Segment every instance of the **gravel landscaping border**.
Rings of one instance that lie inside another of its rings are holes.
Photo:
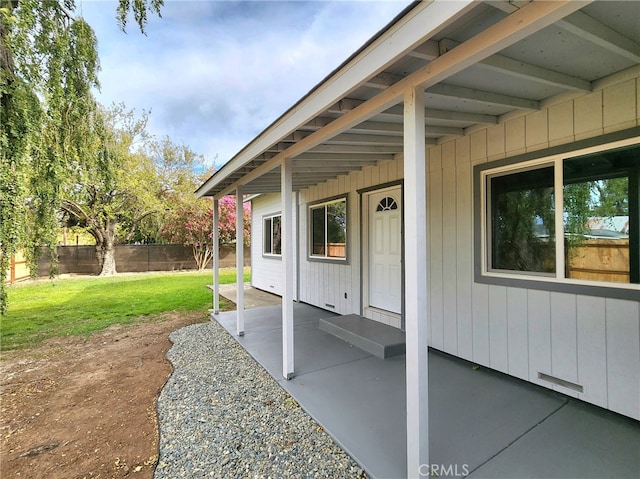
[[[157,403],[159,426],[159,457],[154,479],[169,479],[181,477],[198,478],[366,478],[365,473],[265,370],[215,321],[183,327],[168,336],[173,344],[167,355],[175,370],[161,391]]]

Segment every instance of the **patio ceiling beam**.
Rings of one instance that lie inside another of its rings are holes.
[[[468,123],[493,124],[497,124],[499,120],[497,115],[493,115],[462,112],[430,109],[428,107],[425,111],[426,120],[439,120],[457,122]]]
[[[433,95],[456,98],[464,101],[475,102],[486,104],[490,104],[512,108],[532,111],[539,110],[539,101],[521,98],[475,89],[440,83],[432,86],[426,91],[427,95]]]
[[[366,121],[355,126],[349,130],[350,133],[359,134],[363,133],[368,134],[373,134],[395,136],[401,137],[403,133],[403,127],[402,123],[379,122],[371,121]],[[434,125],[425,127],[426,135],[462,135],[464,131],[460,128],[439,126]]]
[[[504,74],[517,78],[534,81],[543,84],[581,92],[591,92],[591,82],[573,76],[564,74],[531,64],[520,61],[501,55],[494,55],[478,63],[477,67],[498,72]],[[447,51],[451,50],[461,43],[448,39],[444,39],[439,42],[442,50]]]
[[[464,129],[462,128],[443,126],[438,126],[435,125],[431,126],[425,126],[425,135],[428,136],[464,136]]]
[[[640,44],[622,35],[609,27],[594,19],[585,13],[581,12],[577,12],[557,22],[559,27],[579,37],[636,63],[640,63]]]
[[[402,136],[378,135],[373,135],[350,133],[341,133],[337,135],[323,140],[322,144],[338,144],[357,145],[396,146],[402,147]],[[317,145],[312,145],[309,149],[316,147]]]
[[[593,18],[583,12],[578,11],[558,21],[557,26],[581,38],[623,57],[640,64],[640,44],[624,36]],[[512,12],[518,7],[507,1],[497,1],[486,2],[497,8],[508,13]]]
[[[290,143],[294,143],[302,140],[311,134],[311,132],[297,130],[292,133],[286,136],[279,141],[281,142]]]
[[[336,174],[336,172],[341,173],[348,173],[353,171],[357,171],[363,168],[363,164],[349,164],[343,165],[337,171],[335,167],[329,166],[299,166],[297,165],[293,167],[293,171],[297,174],[308,173],[325,173]],[[373,163],[371,166],[376,165]]]
[[[374,145],[360,145],[338,144],[321,144],[307,151],[307,153],[332,153],[337,154],[352,153],[365,154],[370,156],[374,156],[400,153],[403,148],[396,146]]]
[[[382,72],[374,76],[365,82],[364,86],[383,90],[387,88],[396,83],[404,78],[403,76],[390,73],[386,72]]]
[[[426,120],[439,120],[461,122],[468,123],[497,124],[499,120],[497,115],[493,115],[454,111],[425,108],[425,116]],[[328,112],[341,114],[351,110],[364,103],[366,100],[346,99],[349,101],[348,106],[338,107],[336,103],[334,110],[329,108]],[[392,107],[381,113],[385,115],[395,116],[402,120],[403,114],[403,108],[400,104]]]
[[[403,123],[393,123],[370,121],[366,121],[354,126],[354,127],[349,130],[352,133],[361,134],[359,133],[372,134],[385,134],[402,137],[403,132]]]
[[[375,159],[363,157],[361,154],[342,154],[338,155],[330,153],[323,153],[305,152],[294,157],[296,160],[296,164],[298,164],[298,160],[305,160],[308,162],[334,162],[347,163],[351,162],[356,163],[367,163],[374,162],[378,160],[389,160],[393,159],[393,154],[379,155]]]
[[[305,172],[301,173],[294,179],[293,184],[296,185],[304,184],[308,182],[318,182],[344,174],[350,173],[347,170],[343,173],[339,170],[335,170],[332,172],[325,172],[307,173]],[[248,184],[253,187],[258,186],[279,186],[279,180],[272,178],[268,180],[256,180]]]
[[[495,54],[477,63],[477,67],[491,70],[504,74],[523,79],[531,80],[539,83],[582,92],[591,92],[591,82],[585,80],[527,63],[514,60],[503,55]],[[447,38],[437,42],[432,40],[422,45],[420,49],[413,50],[409,55],[415,58],[431,61],[446,52],[451,50],[461,43]],[[375,84],[382,86],[384,78],[380,78]]]
[[[299,130],[309,130],[314,131],[319,129],[327,125],[336,118],[322,117],[318,116],[299,128]]]
[[[355,99],[349,98],[345,98],[330,106],[326,111],[330,113],[335,113],[342,114],[350,111],[356,108],[365,102],[365,100]]]
[[[432,40],[428,40],[428,41],[417,47],[408,53],[408,56],[428,61],[430,61],[440,56],[440,49],[439,42]]]

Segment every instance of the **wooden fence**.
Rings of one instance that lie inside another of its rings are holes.
[[[571,250],[570,259],[567,269],[567,278],[614,282],[630,282],[629,239],[589,239]]]
[[[197,268],[192,252],[191,247],[173,244],[167,245],[155,245],[116,245],[115,251],[116,268],[118,272],[138,272],[192,270]],[[57,246],[58,274],[99,274],[99,265],[94,246]],[[225,245],[220,248],[220,267],[235,267],[235,245]],[[38,263],[38,276],[49,276],[50,262],[47,251],[43,251],[43,255]],[[244,254],[245,266],[250,266],[250,248],[245,248]],[[211,268],[211,262],[206,266]]]
[[[10,266],[7,272],[4,283],[13,283],[30,277],[30,273],[27,264],[26,260],[22,252],[18,252],[10,257]]]

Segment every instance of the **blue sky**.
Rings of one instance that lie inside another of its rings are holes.
[[[150,16],[145,37],[131,20],[126,34],[119,30],[115,18],[116,2],[78,0],[76,13],[86,19],[97,35],[102,70],[100,74],[101,90],[96,94],[101,103],[124,102],[128,108],[151,111],[148,130],[159,138],[167,134],[175,143],[185,144],[219,166],[223,164],[386,24],[408,4],[408,0],[372,1],[189,1],[165,0],[161,18]]]

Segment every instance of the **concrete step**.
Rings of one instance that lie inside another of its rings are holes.
[[[363,317],[355,314],[338,316],[323,319],[320,319],[319,324],[320,329],[341,339],[382,359],[403,354],[405,353],[406,345],[404,332],[396,328]]]

